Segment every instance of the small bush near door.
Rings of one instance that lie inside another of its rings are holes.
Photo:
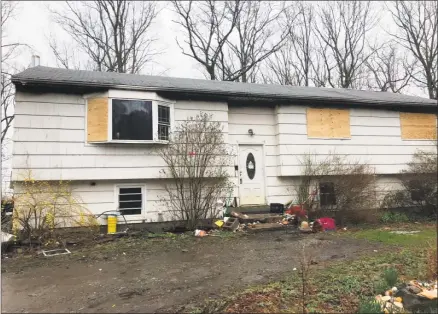
[[[351,158],[350,156],[331,153],[323,159],[319,158],[317,153],[313,154],[309,153],[300,160],[302,171],[300,178],[300,183],[296,186],[297,203],[305,205],[306,210],[314,212],[323,211],[332,211],[332,217],[336,217],[336,224],[342,225],[355,217],[356,223],[360,217],[370,219],[368,211],[372,208],[376,208],[376,195],[375,191],[376,179],[373,168],[367,164]]]
[[[212,121],[212,115],[201,113],[195,117],[191,117],[180,124],[170,136],[168,144],[159,149],[158,153],[164,160],[166,168],[162,170],[163,176],[172,180],[166,180],[164,187],[166,194],[161,200],[173,215],[174,220],[185,221],[187,229],[193,230],[201,220],[217,216],[217,201],[228,196],[231,188],[229,180],[229,175],[226,168],[232,164],[230,159],[231,155],[224,140],[221,123],[216,121]]]

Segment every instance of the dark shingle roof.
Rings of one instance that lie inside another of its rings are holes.
[[[256,97],[286,100],[312,100],[317,101],[326,100],[346,103],[350,102],[374,105],[401,105],[426,107],[437,106],[437,101],[429,99],[385,92],[378,92],[347,89],[342,89],[307,87],[273,85],[229,82],[169,77],[126,74],[110,72],[101,72],[63,69],[39,66],[26,70],[13,76],[12,80],[15,84],[26,83],[32,83],[52,85],[75,86],[90,86],[110,88],[162,91],[183,92],[235,97]]]

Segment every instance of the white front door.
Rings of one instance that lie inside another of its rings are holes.
[[[240,205],[258,205],[265,204],[265,188],[264,180],[265,176],[264,169],[264,164],[263,145],[239,145],[239,187]]]

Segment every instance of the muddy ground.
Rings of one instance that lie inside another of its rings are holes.
[[[299,236],[281,231],[271,231],[262,233],[231,237],[214,237],[196,238],[192,236],[182,236],[161,239],[123,238],[116,241],[87,248],[72,248],[72,254],[54,257],[10,257],[2,260],[2,312],[133,312],[171,312],[188,310],[210,298],[215,298],[242,290],[246,287],[280,279],[299,266],[300,253],[303,243],[311,247],[313,260],[319,267],[333,260],[358,258],[361,254],[372,254],[377,245],[363,241],[327,235],[309,235]]]

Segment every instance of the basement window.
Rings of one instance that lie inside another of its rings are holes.
[[[321,182],[319,185],[320,201],[320,205],[323,206],[329,206],[336,205],[336,196],[335,192],[334,183],[332,182]]]
[[[409,181],[409,188],[410,192],[411,200],[415,202],[419,202],[423,201],[425,197],[425,192],[423,188],[422,190],[422,186],[420,182],[421,181],[415,180],[411,180],[413,181]]]
[[[120,212],[124,215],[141,215],[143,206],[143,195],[141,187],[120,187],[119,190],[118,201],[118,205]]]

